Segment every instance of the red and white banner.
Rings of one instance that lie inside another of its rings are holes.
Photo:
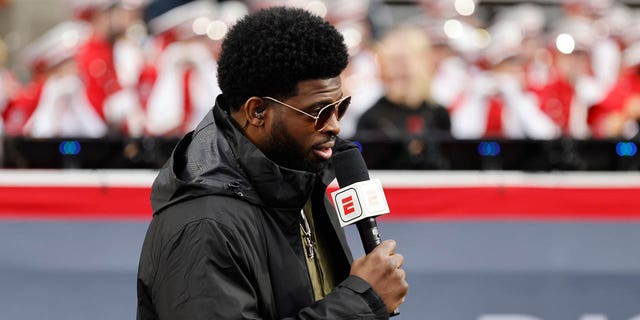
[[[393,220],[513,220],[628,221],[640,221],[640,202],[636,198],[640,192],[640,172],[554,173],[429,171],[371,171],[371,177],[380,179],[391,212],[381,219]],[[145,170],[0,170],[0,219],[69,219],[92,220],[146,220],[151,218],[150,187],[157,172]],[[329,187],[329,193],[338,189],[335,183]]]

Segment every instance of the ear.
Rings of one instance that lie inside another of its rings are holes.
[[[258,97],[251,97],[245,102],[244,109],[244,115],[247,120],[249,124],[258,127],[263,126],[265,121],[264,119],[266,114],[266,104],[264,100]]]

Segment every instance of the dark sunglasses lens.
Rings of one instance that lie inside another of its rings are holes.
[[[346,99],[341,102],[340,103],[337,107],[337,119],[340,120],[341,120],[344,115],[345,115],[346,111],[350,104],[351,97],[347,97]]]
[[[332,115],[335,111],[336,109],[335,105],[327,107],[326,107],[322,109],[318,115],[318,119],[316,121],[315,129],[317,130],[321,130],[326,124],[330,119]]]
[[[326,124],[330,119],[333,114],[336,113],[337,108],[337,120],[341,120],[345,113],[350,103],[351,97],[349,97],[341,101],[339,104],[330,105],[324,108],[319,112],[317,121],[316,122],[315,129],[319,131],[324,128]]]

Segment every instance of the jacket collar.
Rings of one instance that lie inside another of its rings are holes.
[[[318,172],[311,172],[296,170],[280,166],[269,159],[234,125],[222,96],[220,96],[213,110],[213,114],[216,124],[227,139],[234,155],[253,189],[254,189],[263,205],[280,210],[300,210],[309,198],[313,189],[316,179],[320,178],[325,187],[333,178],[328,166]]]
[[[213,110],[207,114],[194,131],[185,135],[174,149],[171,157],[160,171],[153,184],[151,198],[154,215],[169,205],[191,198],[214,194],[238,197],[254,204],[283,211],[300,210],[309,198],[313,190],[324,192],[327,185],[335,178],[330,162],[325,169],[317,173],[295,170],[279,166],[265,156],[232,122],[223,98],[219,96]]]

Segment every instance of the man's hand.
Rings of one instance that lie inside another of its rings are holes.
[[[400,304],[403,304],[408,291],[408,284],[405,279],[406,273],[401,267],[404,261],[403,256],[395,253],[396,243],[393,239],[384,241],[369,254],[354,261],[351,268],[350,274],[357,276],[368,282],[376,293],[381,297],[385,304],[389,313],[397,309]]]

